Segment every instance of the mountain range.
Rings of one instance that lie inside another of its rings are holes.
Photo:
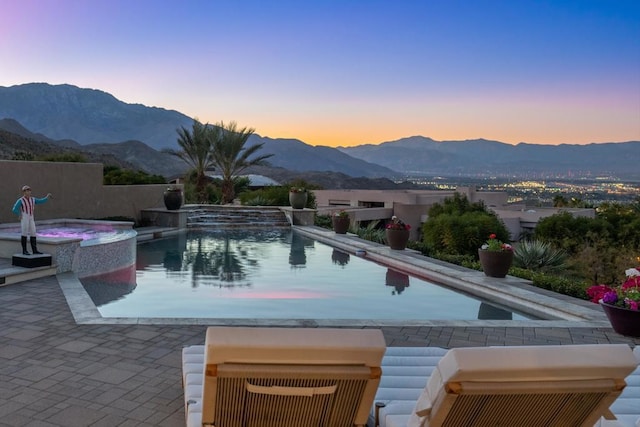
[[[638,165],[640,161],[640,141],[613,143],[595,143],[584,145],[561,144],[557,145],[541,145],[522,143],[512,145],[483,139],[459,141],[437,141],[419,135],[390,142],[385,142],[378,145],[364,145],[353,147],[339,147],[340,150],[354,157],[398,171],[403,171],[408,175],[475,176],[484,177],[520,178],[567,177],[579,178],[604,176],[638,180],[640,176]]]
[[[555,146],[519,143],[515,145],[481,139],[461,141],[438,141],[422,136],[414,136],[394,141],[350,147],[311,146],[297,139],[272,138],[253,134],[247,145],[263,143],[260,154],[274,154],[269,160],[272,167],[304,174],[311,172],[332,172],[354,177],[398,179],[409,175],[424,176],[497,176],[514,178],[552,176],[615,176],[622,179],[640,180],[640,141],[601,143],[582,145],[563,144]],[[23,138],[102,156],[112,156],[147,172],[169,176],[182,173],[187,169],[183,161],[160,151],[166,148],[177,148],[177,129],[183,126],[190,129],[193,119],[177,111],[137,104],[127,104],[100,90],[79,88],[71,85],[52,85],[45,83],[31,83],[7,87],[0,86],[0,129]]]

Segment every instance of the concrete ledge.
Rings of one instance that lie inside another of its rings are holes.
[[[314,209],[294,209],[290,207],[280,207],[280,210],[284,212],[290,224],[293,225],[311,226],[314,225],[316,212],[318,212]]]
[[[185,209],[173,210],[168,210],[165,208],[155,208],[151,209],[147,209],[141,210],[141,221],[157,227],[168,227],[185,229],[187,225],[187,219],[189,211]]]

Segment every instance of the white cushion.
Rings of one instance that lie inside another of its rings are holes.
[[[381,427],[407,427],[409,419],[415,408],[417,401],[438,361],[448,350],[432,347],[388,347],[382,362],[383,374],[380,387],[376,395],[376,402],[382,402],[387,405],[379,410],[379,421]],[[611,410],[618,419],[617,423],[603,423],[602,427],[609,426],[640,427],[640,365],[633,373],[625,378],[627,385],[622,394],[611,406]],[[639,365],[640,363],[640,346],[636,346],[633,353]],[[370,422],[372,427],[376,408],[372,408]],[[420,383],[424,384],[419,388],[415,387]]]
[[[387,347],[382,363],[383,374],[375,401],[386,403],[385,407],[380,409],[380,427],[406,427],[418,399],[439,360],[448,350],[436,347]],[[185,405],[187,411],[187,425],[196,427],[201,417],[202,382],[204,365],[204,345],[198,345],[183,348],[183,375],[185,387]],[[626,378],[627,385],[622,394],[611,406],[611,410],[618,419],[616,424],[603,422],[602,427],[614,425],[626,427],[640,427],[640,366]],[[640,346],[635,346],[633,354],[640,365]],[[372,425],[375,408],[371,410],[370,425]],[[186,402],[191,398],[197,402],[188,406]]]

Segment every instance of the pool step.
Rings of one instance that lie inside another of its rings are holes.
[[[12,259],[1,258],[0,261],[0,286],[4,286],[43,277],[52,276],[57,274],[57,265],[53,265],[29,268],[15,266],[11,265]]]
[[[282,211],[276,208],[267,208],[261,207],[257,209],[248,207],[242,208],[236,207],[212,206],[206,208],[190,210],[187,220],[187,225],[191,227],[206,226],[216,226],[237,228],[242,227],[288,227],[291,225]]]

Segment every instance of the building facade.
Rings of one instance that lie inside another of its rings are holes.
[[[507,192],[491,191],[477,191],[475,187],[459,187],[454,190],[313,190],[315,195],[319,214],[330,213],[339,209],[349,210],[351,221],[389,220],[393,214],[411,226],[411,240],[421,240],[420,232],[422,224],[428,219],[428,211],[436,203],[441,203],[447,198],[453,197],[456,192],[464,196],[473,203],[482,201],[489,208],[494,211],[505,224],[510,233],[512,241],[518,241],[524,235],[531,232],[541,218],[547,217],[562,211],[568,211],[577,216],[595,217],[595,209],[551,208],[527,208],[523,205],[509,204]]]

